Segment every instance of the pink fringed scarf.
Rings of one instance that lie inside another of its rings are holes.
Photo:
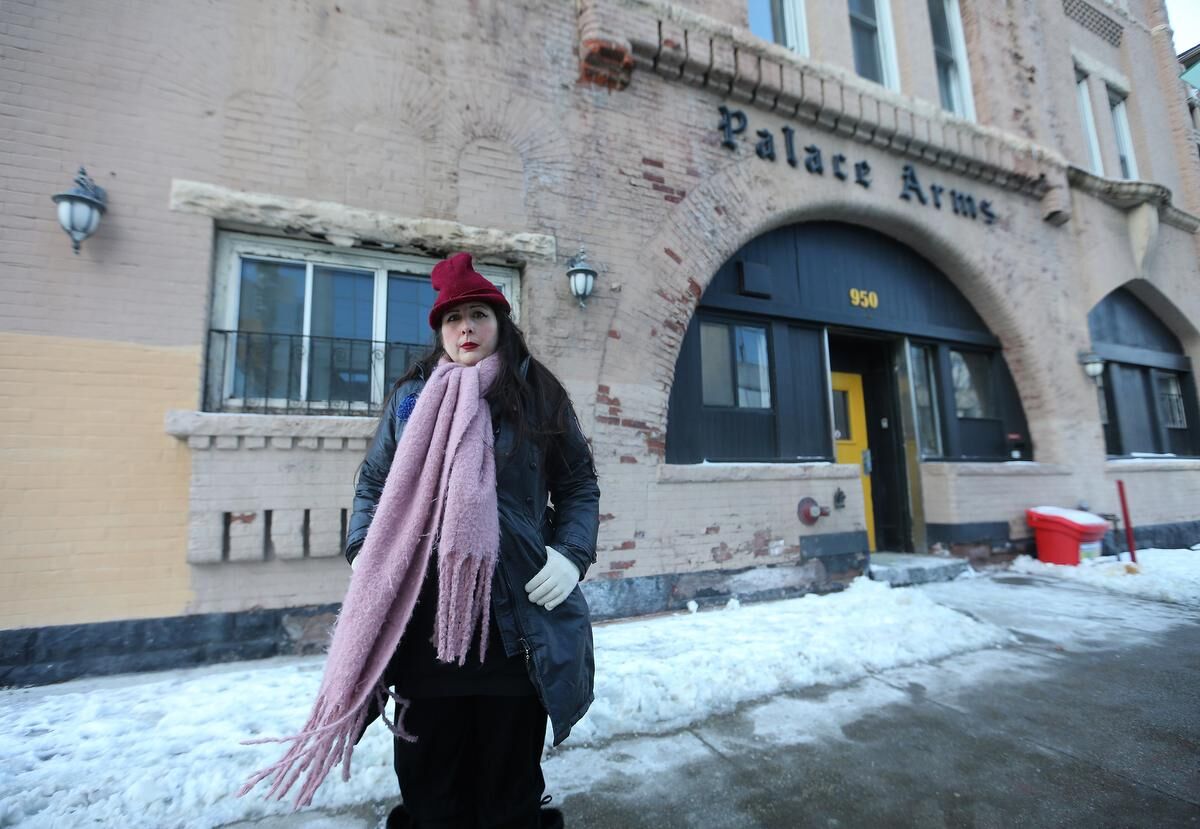
[[[309,804],[317,788],[336,764],[343,762],[343,780],[349,780],[351,755],[373,696],[382,711],[386,693],[397,702],[395,723],[385,722],[400,738],[416,740],[403,729],[402,718],[408,702],[394,695],[381,679],[412,615],[436,541],[438,549],[438,603],[435,626],[438,660],[463,664],[478,625],[481,661],[486,654],[492,578],[500,545],[491,413],[484,397],[500,370],[499,355],[491,355],[472,368],[443,360],[426,383],[403,432],[335,627],[322,682],[309,719],[298,735],[251,742],[292,742],[280,761],[252,775],[237,795],[244,795],[263,779],[274,777],[266,796],[281,799],[304,772],[308,772],[297,795],[296,809]]]

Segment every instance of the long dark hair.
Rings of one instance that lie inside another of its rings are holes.
[[[547,367],[531,356],[522,331],[508,315],[491,306],[498,322],[497,352],[501,360],[500,374],[486,396],[494,420],[508,421],[515,431],[514,450],[526,439],[533,439],[544,455],[553,438],[566,432],[572,411],[569,396],[562,384]],[[446,353],[438,330],[435,334],[435,343],[431,350],[410,367],[393,385],[385,409],[398,388],[408,380],[428,378]],[[529,358],[527,371],[522,375],[521,364]]]

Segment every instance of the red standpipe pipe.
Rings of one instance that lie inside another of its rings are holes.
[[[1134,533],[1130,517],[1124,484],[1123,480],[1116,480],[1126,531],[1127,542],[1132,562],[1137,563],[1135,548]]]

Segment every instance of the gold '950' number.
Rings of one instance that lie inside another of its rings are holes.
[[[877,292],[853,288],[849,292],[850,301],[852,306],[856,307],[873,309],[879,307],[879,298]]]

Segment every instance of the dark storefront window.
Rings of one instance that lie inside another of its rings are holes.
[[[1000,461],[1033,456],[1023,410],[998,342],[954,285],[932,265],[899,242],[874,231],[842,223],[812,222],[776,229],[748,243],[714,275],[687,330],[678,357],[668,410],[667,462],[834,460],[834,433],[848,434],[851,402],[831,391],[830,371],[862,375],[868,425],[898,422],[899,393],[892,384],[894,361],[904,358],[904,338],[917,337],[909,353],[914,413],[922,458]],[[881,303],[866,310],[853,304],[853,291],[876,291]],[[895,427],[880,426],[872,441],[886,440]],[[743,277],[752,271],[759,276],[752,285]]]
[[[701,324],[701,359],[703,378],[703,401],[706,406],[733,406],[750,409],[771,409],[770,377],[766,329],[761,327],[710,322]]]
[[[994,402],[994,387],[991,368],[991,354],[976,352],[964,352],[952,349],[950,353],[951,373],[955,398],[956,415],[960,418],[989,419],[996,417],[996,408]]]
[[[913,344],[911,351],[911,362],[913,393],[916,408],[917,428],[922,457],[941,457],[943,453],[940,413],[938,403],[936,356],[934,349],[930,346]]]
[[[1089,325],[1094,350],[1106,361],[1098,392],[1107,453],[1116,456],[1167,454],[1190,456],[1200,454],[1200,431],[1197,427],[1197,400],[1195,382],[1190,363],[1176,337],[1147,306],[1126,289],[1117,289],[1089,312]]]

